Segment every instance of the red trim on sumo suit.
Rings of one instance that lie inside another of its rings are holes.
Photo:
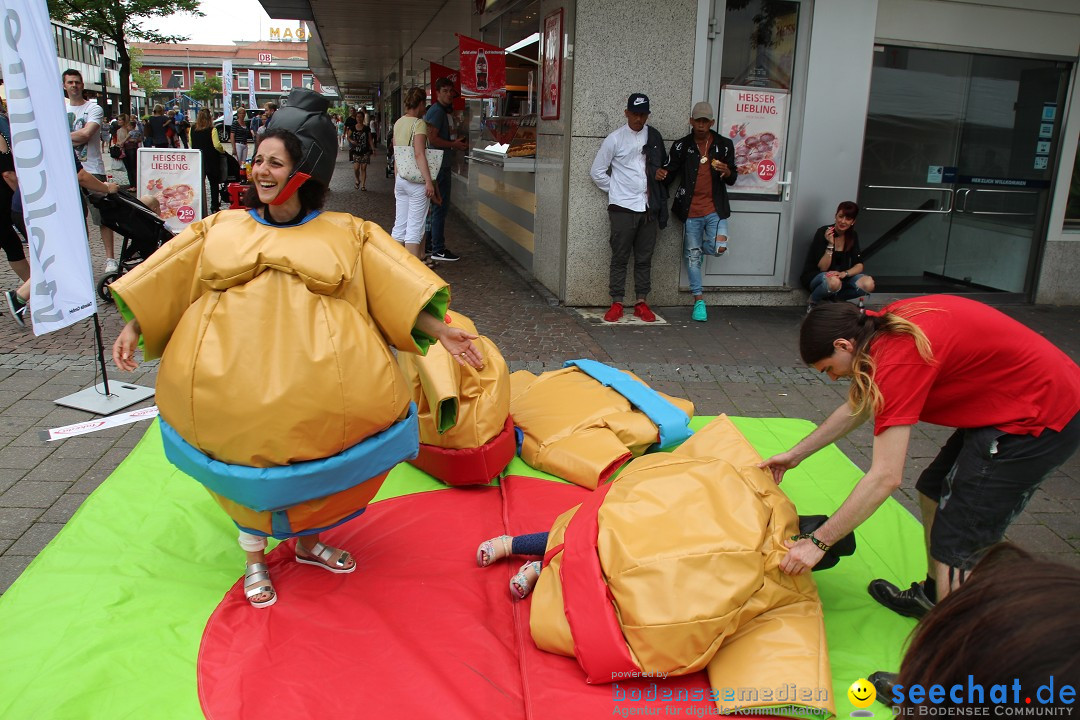
[[[598,512],[606,495],[614,484],[609,483],[600,487],[588,496],[567,526],[564,536],[564,547],[560,576],[562,583],[565,613],[573,639],[575,655],[586,674],[588,684],[609,683],[620,678],[631,677],[640,670],[631,657],[614,610],[613,600],[604,579],[597,550],[598,528]]]
[[[418,456],[409,462],[414,466],[451,486],[485,485],[502,472],[513,458],[516,452],[516,440],[512,418],[508,416],[502,430],[493,438],[482,446],[476,448],[456,449],[446,448],[420,443]]]

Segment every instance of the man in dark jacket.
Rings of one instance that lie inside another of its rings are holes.
[[[669,185],[677,178],[682,177],[682,186],[675,194],[671,212],[684,222],[684,251],[690,287],[695,299],[692,320],[707,321],[707,313],[703,297],[701,270],[703,254],[720,255],[727,251],[728,231],[727,218],[731,215],[726,187],[736,183],[733,142],[710,129],[716,120],[711,105],[706,102],[699,102],[693,106],[690,122],[693,129],[691,133],[673,143],[669,161],[657,174],[658,179]]]
[[[659,228],[665,227],[667,219],[666,188],[659,181],[658,174],[667,163],[667,155],[662,137],[658,131],[646,125],[650,111],[648,96],[640,93],[630,95],[625,113],[628,122],[603,140],[589,174],[595,184],[608,195],[611,255],[609,274],[609,292],[613,301],[603,320],[616,323],[622,316],[627,264],[632,252],[634,257],[635,315],[645,322],[654,322],[656,317],[645,301],[651,287],[651,262]]]

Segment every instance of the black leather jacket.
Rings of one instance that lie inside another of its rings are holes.
[[[673,143],[668,161],[664,168],[669,172],[663,183],[668,186],[678,177],[682,176],[682,186],[676,191],[672,205],[672,213],[685,223],[694,194],[701,154],[691,132]],[[720,135],[714,131],[710,131],[711,139],[708,150],[708,160],[718,159],[728,165],[731,173],[724,179],[716,169],[711,170],[713,201],[715,209],[721,219],[727,218],[731,215],[726,186],[734,185],[737,179],[734,146],[731,140]]]
[[[668,211],[667,207],[668,193],[666,184],[655,180],[656,171],[668,165],[669,161],[662,136],[655,128],[648,126],[648,139],[643,150],[646,156],[646,174],[650,209],[656,208],[658,225],[661,229],[666,226],[668,219]],[[732,150],[732,158],[734,154]]]

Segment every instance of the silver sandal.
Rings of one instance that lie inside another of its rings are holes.
[[[532,561],[526,563],[520,568],[519,572],[510,579],[509,586],[511,594],[515,599],[522,600],[526,598],[532,592],[535,587],[535,581],[530,586],[526,571],[531,567],[537,575],[537,582],[542,568],[542,561]]]
[[[244,581],[245,596],[254,608],[264,608],[274,605],[278,598],[275,590],[271,582],[267,564],[259,562],[246,565]],[[257,603],[252,597],[265,593],[271,593],[270,599]]]
[[[297,541],[295,558],[298,563],[313,565],[319,567],[336,574],[346,574],[354,572],[357,566],[355,561],[352,566],[347,567],[345,563],[352,559],[348,552],[317,542],[311,549],[304,549],[305,555],[300,555],[300,550],[303,546]],[[331,557],[336,553],[341,553],[336,561],[331,561]]]

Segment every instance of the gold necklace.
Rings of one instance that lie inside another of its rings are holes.
[[[699,164],[706,164],[708,161],[707,153],[708,151],[708,141],[706,141],[705,146],[705,150],[702,150],[700,143],[696,146],[699,150],[700,156],[699,160]],[[697,143],[696,139],[695,141],[696,145]]]

